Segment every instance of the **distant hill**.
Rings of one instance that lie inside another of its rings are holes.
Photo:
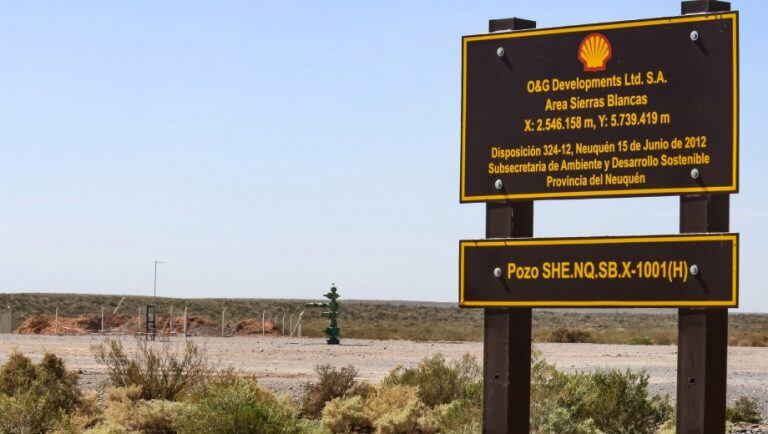
[[[483,311],[479,309],[459,309],[455,303],[375,300],[342,300],[339,321],[343,337],[372,339],[443,340],[452,341],[483,340]],[[534,314],[534,341],[581,341],[603,343],[670,344],[676,343],[677,317],[675,309],[535,309]],[[328,321],[320,317],[321,308],[304,308],[304,302],[321,300],[263,299],[184,299],[161,297],[125,296],[117,315],[139,316],[139,309],[148,304],[156,305],[159,320],[167,319],[172,307],[174,316],[181,316],[186,306],[189,316],[201,317],[216,325],[211,330],[220,330],[222,309],[226,328],[229,332],[239,322],[251,318],[261,322],[262,312],[281,329],[284,314],[287,328],[291,314],[297,319],[299,312],[304,311],[302,326],[304,336],[320,336]],[[53,315],[57,307],[61,317],[100,316],[103,307],[108,318],[124,297],[113,295],[56,294],[44,293],[0,294],[0,313],[12,312],[14,330],[28,317],[48,314]],[[730,314],[730,340],[732,345],[768,346],[768,314]]]

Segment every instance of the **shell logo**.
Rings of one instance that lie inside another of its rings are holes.
[[[604,71],[608,62],[612,56],[612,46],[606,36],[600,33],[593,33],[586,36],[579,45],[578,54],[578,58],[584,66],[584,71],[589,72]]]

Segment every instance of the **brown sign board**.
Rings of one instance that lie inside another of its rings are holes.
[[[462,42],[462,105],[460,198],[462,202],[734,192],[738,191],[738,13],[722,13],[464,36]]]
[[[460,242],[459,303],[461,307],[738,307],[738,233],[652,236],[475,240]]]

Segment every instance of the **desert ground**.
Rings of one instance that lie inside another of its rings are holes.
[[[268,337],[263,338],[247,337],[219,338],[189,338],[206,349],[210,362],[219,367],[233,367],[245,373],[257,375],[262,384],[280,393],[299,395],[302,383],[314,380],[313,366],[326,363],[336,366],[352,365],[358,369],[362,380],[377,381],[396,365],[415,366],[421,359],[439,352],[452,359],[458,358],[467,352],[482,358],[482,342],[417,342],[407,341],[344,339],[339,347],[326,345],[323,339]],[[591,370],[600,368],[645,369],[650,375],[651,389],[657,393],[675,395],[676,367],[676,346],[659,346],[543,343],[534,345],[547,360],[564,370]],[[103,367],[95,362],[89,347],[104,340],[103,336],[70,336],[0,335],[0,362],[4,361],[12,351],[17,350],[38,360],[46,350],[64,358],[70,369],[81,371],[81,385],[86,388],[101,389],[106,381]],[[731,402],[741,396],[755,397],[759,402],[763,414],[768,416],[768,348],[750,347],[729,347],[728,398]],[[185,338],[173,338],[169,341],[175,345],[183,345]],[[133,344],[134,338],[126,336],[125,341],[129,349]]]

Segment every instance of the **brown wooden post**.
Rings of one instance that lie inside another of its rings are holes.
[[[530,416],[531,346],[532,308],[501,308],[484,310],[484,384],[483,433],[528,433]],[[533,237],[533,201],[508,203],[486,203],[486,238],[513,237]]]
[[[727,368],[728,320],[728,309],[679,309],[678,322],[677,422],[677,432],[681,434],[696,433],[725,433],[725,423]],[[682,196],[680,202],[680,232],[727,232],[729,228],[729,195],[702,195],[698,196]],[[705,0],[683,1],[681,5],[681,14],[723,11],[730,11],[730,3],[721,1]]]
[[[532,316],[532,308],[500,308],[484,310],[484,360],[483,432],[487,434],[494,433],[525,434],[529,433],[530,421],[530,403]],[[486,238],[533,237],[533,201],[503,203],[486,203]],[[489,32],[535,28],[535,21],[516,18],[489,20]]]
[[[728,311],[724,308],[698,309],[685,308],[679,309],[678,326],[677,418],[677,430],[678,434],[725,433],[725,425],[728,324]],[[682,196],[680,202],[680,232],[727,232],[729,224],[729,195],[704,195],[700,196]]]
[[[484,372],[483,433],[528,433],[530,414],[530,384],[532,308],[484,309]],[[507,203],[486,203],[486,238],[513,237],[533,237],[533,201]]]
[[[725,420],[727,373],[728,310],[724,308],[710,309],[679,309],[678,320],[677,427],[678,434],[725,433]],[[681,196],[680,201],[680,232],[729,232],[729,195],[714,195]],[[710,0],[682,1],[681,14],[730,11],[730,2]]]

